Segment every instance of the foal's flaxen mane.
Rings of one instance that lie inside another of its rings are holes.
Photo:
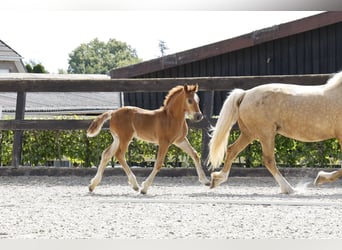
[[[171,89],[165,98],[163,104],[165,106],[167,106],[168,103],[173,96],[179,92],[183,90],[183,86],[179,85]]]
[[[165,98],[163,104],[163,106],[167,106],[167,105],[172,97],[178,93],[183,90],[184,86],[179,85],[171,89]],[[196,85],[188,85],[187,87],[189,92],[196,91]]]

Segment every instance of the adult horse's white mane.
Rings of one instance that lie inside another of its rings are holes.
[[[342,71],[339,72],[334,75],[334,76],[329,79],[325,85],[327,87],[337,87],[334,85],[342,85]]]

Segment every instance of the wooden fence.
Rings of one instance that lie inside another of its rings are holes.
[[[202,111],[205,118],[199,123],[188,123],[192,127],[203,129],[202,148],[202,156],[207,155],[209,138],[207,132],[209,125],[216,122],[212,119],[213,97],[214,91],[230,90],[236,88],[249,89],[258,85],[270,83],[287,83],[305,85],[317,85],[324,84],[330,76],[329,74],[309,75],[289,75],[267,76],[220,77],[181,78],[141,79],[98,79],[84,76],[83,79],[76,78],[72,75],[68,75],[63,77],[55,76],[51,76],[45,79],[40,76],[26,78],[24,74],[19,77],[15,74],[6,74],[6,76],[0,76],[0,92],[17,92],[17,98],[15,120],[0,120],[0,130],[15,130],[13,149],[12,162],[13,167],[18,167],[21,161],[22,133],[25,130],[73,130],[86,129],[92,120],[25,120],[25,105],[27,92],[150,92],[167,91],[177,85],[191,84],[198,83],[200,91],[204,91],[204,105]]]

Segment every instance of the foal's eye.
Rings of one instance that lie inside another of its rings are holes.
[[[193,100],[192,99],[188,99],[188,103],[191,104],[193,103]]]

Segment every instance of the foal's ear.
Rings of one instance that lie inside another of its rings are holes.
[[[184,90],[187,92],[197,92],[198,90],[198,84],[192,85],[190,85],[184,84]]]
[[[194,91],[197,92],[199,87],[197,83],[194,85],[195,87]]]

